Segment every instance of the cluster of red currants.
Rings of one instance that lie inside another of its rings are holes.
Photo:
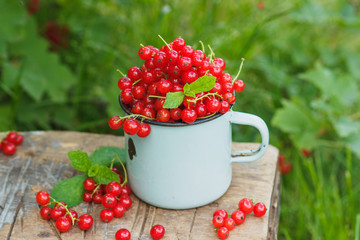
[[[292,165],[291,162],[288,161],[283,154],[279,154],[278,161],[278,170],[279,170],[281,174],[285,175],[290,173],[292,169]]]
[[[132,115],[123,117],[115,116],[114,116],[109,119],[109,126],[113,129],[119,129],[123,127],[124,132],[130,135],[133,135],[138,134],[136,135],[143,138],[146,137],[150,134],[151,129],[149,124],[146,123],[141,121],[139,123],[138,121],[133,118],[135,118],[139,116],[141,117],[141,115],[137,115],[133,114]]]
[[[247,214],[253,212],[255,216],[259,217],[264,216],[267,210],[265,205],[260,202],[253,205],[253,203],[249,198],[244,198],[240,200],[238,205],[239,209],[234,211],[230,216],[224,209],[219,209],[215,211],[213,215],[212,224],[216,227],[217,231],[217,236],[221,239],[227,239],[231,230],[235,228],[236,225],[241,225],[245,220]]]
[[[82,230],[87,230],[91,228],[93,224],[93,220],[92,216],[88,214],[83,214],[79,218],[77,212],[73,210],[69,210],[66,203],[62,202],[59,202],[54,199],[50,203],[50,194],[46,191],[39,191],[36,196],[36,200],[39,205],[44,206],[40,210],[40,214],[43,219],[48,220],[52,219],[55,220],[55,225],[59,232],[66,232],[70,230],[71,226],[77,222],[78,227]],[[54,208],[46,205],[53,204],[51,203],[55,203]]]
[[[1,150],[7,155],[11,155],[15,153],[16,151],[16,146],[21,144],[23,141],[23,136],[19,133],[13,131],[9,132],[5,138],[4,137],[0,143],[0,152]]]
[[[242,60],[239,72],[234,80],[230,74],[224,71],[226,64],[222,58],[215,58],[215,54],[209,45],[210,52],[209,56],[206,56],[204,50],[195,49],[189,45],[186,45],[185,40],[179,37],[174,40],[170,43],[166,43],[159,49],[150,45],[141,47],[138,52],[140,59],[145,61],[141,67],[135,66],[129,68],[126,76],[121,77],[118,82],[118,86],[121,92],[120,97],[122,102],[135,117],[140,117],[162,122],[180,122],[191,123],[199,119],[209,117],[217,113],[224,113],[228,111],[236,99],[234,92],[242,92],[245,86],[243,80],[236,80],[240,73],[244,59]],[[211,90],[189,94],[186,89],[193,83],[203,76],[207,76],[216,78],[215,84],[210,86]],[[178,106],[168,108],[163,106],[169,93],[183,92],[185,97],[181,98]],[[142,128],[148,128],[148,126],[142,127],[143,124],[127,123],[125,119],[124,126],[124,131],[131,135],[141,132],[144,136]],[[114,115],[109,121],[109,126],[114,129],[119,129],[122,125],[122,118]],[[145,133],[150,133],[150,130],[146,130]]]

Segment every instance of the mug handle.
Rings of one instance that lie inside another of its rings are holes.
[[[231,113],[230,122],[236,124],[252,126],[258,129],[260,133],[262,139],[261,144],[257,149],[245,150],[236,151],[232,151],[231,156],[231,161],[239,163],[244,162],[249,162],[257,160],[264,155],[269,144],[269,133],[268,128],[265,122],[261,118],[257,116],[252,114],[233,111]]]

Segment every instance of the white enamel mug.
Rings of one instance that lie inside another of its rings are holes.
[[[170,209],[188,209],[202,206],[212,202],[221,197],[227,190],[230,185],[232,177],[232,162],[248,162],[257,160],[263,156],[269,144],[269,134],[267,126],[261,118],[252,114],[230,111],[224,114],[219,114],[207,119],[197,120],[194,124],[176,123],[164,123],[145,120],[151,127],[151,133],[146,138],[125,134],[126,146],[126,161],[129,183],[133,193],[144,202],[158,207]],[[262,139],[260,147],[252,150],[232,151],[231,146],[232,140],[231,123],[252,126],[259,130]]]

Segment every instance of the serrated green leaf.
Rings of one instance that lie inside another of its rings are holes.
[[[170,109],[179,107],[183,101],[184,97],[185,96],[183,92],[170,92],[166,94],[166,98],[164,103],[163,108],[170,108]]]
[[[102,146],[94,151],[89,157],[92,165],[99,164],[97,165],[102,166],[109,167],[113,160],[116,154],[125,165],[126,154],[125,149],[117,147],[111,146]],[[118,161],[114,161],[114,166],[118,165],[119,167],[120,163]]]
[[[195,81],[189,85],[190,89],[189,92],[193,92],[195,94],[199,93],[204,92],[210,91],[215,85],[216,77],[212,76],[202,76]]]
[[[100,166],[99,165],[98,170],[96,176],[93,177],[94,181],[98,183],[99,184],[107,184],[113,181],[120,183],[120,179],[118,175],[109,168],[108,167]]]
[[[96,165],[92,165],[89,169],[87,175],[90,177],[94,177],[98,174],[99,170],[99,165],[95,164]]]
[[[90,161],[87,153],[80,150],[75,150],[77,151],[72,151],[68,152],[68,156],[71,162],[71,165],[77,170],[82,172],[87,173],[91,166],[91,162]]]
[[[70,206],[70,208],[79,204],[84,201],[83,200],[82,195],[84,194],[85,190],[83,186],[83,182],[87,177],[87,175],[78,175],[71,178],[64,180],[59,181],[53,189],[51,193],[51,197],[52,197],[57,201],[61,201],[66,203],[69,208]]]

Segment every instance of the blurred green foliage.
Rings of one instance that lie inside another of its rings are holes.
[[[212,46],[217,57],[222,57],[227,62],[227,71],[235,76],[242,56],[246,59],[241,76],[246,85],[244,92],[238,94],[235,110],[252,113],[261,117],[269,124],[271,140],[293,164],[293,173],[283,178],[282,209],[279,236],[283,239],[346,239],[360,236],[354,229],[360,229],[360,221],[355,222],[360,203],[354,196],[360,192],[355,183],[360,181],[359,159],[360,153],[360,99],[359,95],[360,79],[360,21],[358,1],[317,0],[263,1],[243,1],[227,0],[223,1],[107,0],[73,0],[41,1],[36,14],[29,14],[25,8],[31,1],[12,1],[0,0],[0,101],[0,131],[12,129],[20,130],[51,129],[86,131],[106,133],[110,131],[106,123],[110,116],[121,114],[117,99],[118,94],[117,81],[120,76],[116,69],[126,72],[129,67],[143,64],[136,54],[141,44],[159,46],[163,44],[157,35],[162,35],[168,42],[180,36],[196,48],[200,48],[199,40]],[[234,141],[258,141],[258,132],[245,127],[233,126]],[[56,31],[61,39],[55,44],[49,41],[49,26],[55,23],[58,27]],[[311,158],[304,158],[300,153],[301,148],[312,150]]]

